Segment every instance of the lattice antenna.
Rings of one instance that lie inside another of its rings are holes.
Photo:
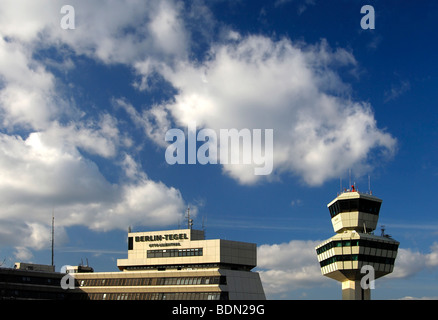
[[[190,208],[188,205],[187,214],[187,219],[188,229],[192,229],[193,223],[193,219],[190,218]]]

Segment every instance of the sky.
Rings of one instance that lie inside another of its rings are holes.
[[[127,258],[127,232],[185,228],[188,207],[196,229],[205,228],[206,237],[257,243],[259,271],[267,299],[341,299],[340,283],[322,276],[314,247],[334,235],[327,204],[352,183],[361,191],[370,191],[383,201],[376,235],[382,226],[400,245],[393,273],[377,281],[372,299],[438,299],[438,216],[434,201],[438,179],[438,74],[436,56],[438,45],[436,40],[438,5],[435,1],[310,0],[226,1],[69,0],[67,8],[65,1],[43,0],[4,0],[0,1],[0,228],[0,266],[11,267],[16,261],[51,264],[51,221],[55,215],[55,263],[57,271],[64,265],[90,264],[96,271],[117,271],[117,259]],[[254,149],[229,149],[217,142],[222,130],[249,131]],[[365,5],[373,6],[374,14],[360,10]],[[228,162],[218,156],[230,151]],[[264,163],[265,173],[255,174]],[[232,155],[242,155],[232,163]],[[182,141],[174,133],[182,133]]]

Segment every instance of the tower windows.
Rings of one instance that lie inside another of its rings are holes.
[[[332,204],[329,208],[331,218],[335,217],[338,214],[344,212],[351,212],[356,211],[373,214],[378,215],[381,207],[381,202],[360,198],[356,198],[358,199],[353,199],[339,200]]]
[[[316,251],[318,255],[326,251],[336,247],[343,247],[358,246],[371,248],[387,250],[396,251],[398,250],[398,243],[391,243],[387,242],[375,241],[363,239],[349,239],[347,240],[337,240],[331,241],[326,244],[322,246],[317,248]]]
[[[147,258],[154,258],[171,257],[175,257],[196,256],[202,256],[203,254],[203,248],[190,248],[186,249],[173,249],[151,250],[147,250]]]
[[[371,255],[355,254],[349,254],[347,255],[337,255],[333,256],[321,261],[320,264],[321,268],[333,263],[337,262],[352,261],[358,261],[366,263],[378,263],[385,264],[394,265],[395,261],[395,258],[376,256]]]

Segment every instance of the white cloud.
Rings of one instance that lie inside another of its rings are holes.
[[[150,180],[140,166],[126,150],[132,146],[132,139],[118,130],[118,120],[104,111],[95,117],[85,114],[75,102],[65,98],[57,83],[58,79],[49,71],[48,67],[64,66],[73,67],[72,54],[85,55],[105,63],[123,63],[128,65],[147,59],[167,61],[173,57],[185,57],[187,41],[185,28],[180,16],[181,7],[172,1],[109,0],[93,1],[69,1],[75,10],[76,30],[63,30],[60,25],[62,15],[59,10],[65,3],[59,1],[5,0],[0,3],[0,112],[2,129],[0,133],[0,202],[3,209],[0,215],[0,242],[18,247],[17,256],[26,257],[27,247],[38,250],[47,247],[51,214],[55,209],[57,229],[64,233],[66,226],[83,225],[95,230],[125,229],[129,225],[150,225],[160,226],[175,223],[180,219],[185,206],[179,191],[160,182]],[[101,172],[97,162],[90,160],[89,154],[108,161],[122,169],[120,181],[110,182]],[[55,49],[58,54],[56,61],[49,57],[40,57],[39,51]]]
[[[16,1],[10,0],[1,1],[0,20],[0,29],[3,36],[13,37],[26,42],[35,40],[44,29],[48,26],[54,27],[59,25],[60,17],[59,12],[61,8],[61,1],[53,1],[49,0],[35,1],[20,0]]]
[[[18,56],[26,52],[17,67],[3,67],[7,85],[3,88],[1,96],[5,122],[30,124],[33,128],[41,128],[46,121],[54,119],[65,101],[53,93],[53,77],[41,65],[30,59],[30,53],[44,45],[59,47],[65,43],[77,54],[84,54],[107,63],[122,63],[132,66],[143,78],[134,85],[139,89],[149,89],[148,78],[155,72],[159,72],[179,91],[173,102],[152,107],[140,114],[131,114],[144,126],[147,135],[163,146],[163,134],[173,121],[182,126],[194,121],[199,125],[217,130],[224,128],[274,129],[274,174],[266,178],[273,179],[283,173],[296,175],[309,185],[318,185],[331,178],[337,177],[353,166],[358,175],[371,167],[367,157],[371,151],[378,150],[385,154],[393,154],[396,142],[391,135],[378,128],[370,107],[367,103],[349,100],[349,86],[342,81],[335,70],[340,67],[354,68],[357,64],[352,53],[340,48],[332,49],[325,40],[315,45],[296,44],[286,39],[275,41],[263,36],[233,37],[233,41],[213,44],[208,58],[202,62],[189,62],[187,58],[193,41],[187,28],[190,22],[183,19],[184,13],[194,19],[194,10],[206,10],[205,6],[185,7],[172,1],[153,2],[100,0],[91,2],[72,1],[76,16],[76,30],[64,30],[59,26],[61,2],[47,1],[43,10],[32,2],[21,1],[26,10],[20,10],[14,1],[2,2],[0,30],[10,42],[3,41],[3,46],[22,46]],[[223,165],[224,172],[244,184],[253,184],[264,177],[255,175],[251,166]],[[24,88],[24,78],[38,77],[38,87]],[[24,74],[17,85],[12,78],[12,74]],[[38,114],[30,105],[30,101],[40,106]],[[10,69],[23,72],[6,72]],[[11,48],[7,52],[12,57]]]
[[[438,267],[438,243],[435,242],[431,247],[431,251],[430,253],[426,255],[426,266],[430,268],[433,268]]]
[[[123,108],[127,113],[135,125],[143,129],[145,134],[153,141],[160,146],[166,147],[167,145],[164,139],[167,130],[171,128],[171,121],[167,112],[161,108],[156,106],[143,110],[140,114],[127,100],[122,98],[117,98],[119,99],[114,99],[113,104],[117,107]]]
[[[78,54],[85,54],[101,60],[106,63],[120,62],[128,64],[142,57],[150,56],[155,57],[177,56],[184,55],[186,51],[186,34],[184,25],[180,17],[181,6],[176,5],[173,1],[109,0],[82,1],[78,0],[69,1],[69,5],[73,6],[75,13],[75,30],[65,30],[59,25],[63,16],[60,12],[65,3],[61,1],[45,0],[36,2],[31,0],[21,0],[15,1],[5,0],[0,3],[0,28],[2,35],[33,45],[38,45],[41,40],[46,44],[53,45],[67,44]]]
[[[320,286],[329,281],[322,276],[316,255],[315,248],[319,243],[318,241],[312,241],[292,240],[286,243],[267,245],[261,245],[258,249],[258,268],[265,292],[268,296],[278,294],[285,293],[300,288],[308,288],[316,286]]]
[[[186,34],[184,32],[184,23],[179,18],[178,7],[165,1],[160,1],[156,16],[153,16],[148,26],[149,30],[153,37],[154,41],[154,47],[160,48],[164,53],[176,55],[186,52],[186,47],[187,41]]]
[[[125,229],[129,225],[151,225],[160,226],[176,223],[181,218],[185,206],[180,192],[161,183],[149,180],[139,166],[129,156],[125,157],[122,167],[125,171],[127,179],[118,184],[112,184],[101,174],[97,165],[81,155],[76,144],[69,141],[69,137],[57,136],[56,141],[50,132],[31,133],[25,140],[20,137],[0,134],[0,201],[2,205],[0,233],[2,240],[19,244],[41,250],[49,233],[47,229],[52,211],[55,210],[57,227],[63,228],[74,225],[84,225],[95,230]],[[9,233],[10,226],[21,229],[20,232]],[[94,142],[98,142],[103,137],[95,137]],[[80,136],[75,130],[70,134]],[[94,141],[91,133],[90,142]]]
[[[291,204],[292,207],[299,206],[303,205],[302,204],[302,200],[300,199],[296,199],[292,200],[290,204]]]
[[[391,89],[387,91],[385,91],[384,96],[384,101],[387,102],[397,99],[400,96],[406,92],[409,91],[411,86],[409,80],[403,80],[405,81],[400,81],[400,83],[396,85],[391,85]]]
[[[409,296],[405,296],[407,297],[404,297],[398,300],[438,300],[438,296],[426,297],[418,297],[420,298]]]
[[[349,100],[349,86],[344,83],[336,72],[339,67],[355,67],[356,62],[352,54],[343,49],[331,50],[326,41],[310,46],[295,44],[286,39],[275,41],[262,36],[249,36],[238,41],[213,45],[208,59],[201,63],[179,62],[174,68],[164,67],[159,71],[178,91],[173,101],[153,108],[161,110],[160,118],[164,119],[166,114],[172,118],[177,125],[185,127],[194,121],[200,127],[211,128],[217,132],[221,129],[274,129],[274,168],[277,174],[291,173],[301,177],[308,185],[319,185],[328,179],[337,177],[353,166],[358,174],[369,169],[368,156],[371,151],[377,150],[384,155],[393,155],[397,141],[389,134],[379,129],[369,103]],[[225,172],[243,184],[253,184],[263,177],[252,174],[253,169],[246,166],[223,166]]]
[[[9,129],[13,129],[18,126],[28,128],[35,128],[39,129],[45,127],[54,116],[58,115],[63,106],[62,100],[55,97],[54,90],[55,81],[53,75],[47,72],[43,65],[33,60],[31,56],[32,52],[27,47],[15,42],[7,41],[2,37],[0,37],[0,113],[2,116],[2,126]]]
[[[416,250],[409,249],[399,248],[395,264],[393,273],[387,276],[390,278],[407,278],[413,276],[418,273],[424,270],[435,270],[438,266],[438,243],[434,243],[430,248],[430,253],[422,253]]]
[[[16,250],[14,254],[15,258],[19,261],[30,261],[30,260],[33,256],[32,252],[27,248],[25,247],[15,247]]]
[[[297,6],[297,14],[300,15],[305,11],[306,11],[309,6],[311,6],[315,5],[315,0],[302,0],[304,1],[299,1],[294,4]],[[289,3],[293,1],[291,0],[276,0],[275,4],[273,5],[277,8]]]

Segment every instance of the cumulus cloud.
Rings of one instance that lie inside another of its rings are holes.
[[[181,7],[171,1],[111,0],[82,1],[78,0],[68,1],[74,9],[75,17],[75,30],[64,30],[60,24],[62,17],[61,8],[66,4],[62,1],[43,0],[38,2],[26,0],[6,0],[1,2],[0,21],[0,31],[9,38],[38,47],[44,40],[44,44],[56,46],[67,45],[78,54],[84,54],[107,63],[129,63],[138,59],[148,57],[154,58],[160,57],[185,55],[188,42],[183,22],[180,16]]]
[[[65,30],[60,27],[62,1],[4,0],[0,4],[0,203],[3,209],[0,215],[0,243],[16,246],[16,256],[27,260],[31,255],[29,248],[38,250],[47,247],[51,214],[55,210],[57,230],[61,239],[67,240],[66,227],[82,224],[94,230],[124,229],[129,225],[146,225],[162,226],[175,223],[180,219],[185,207],[181,192],[158,181],[152,181],[128,152],[133,139],[118,129],[119,121],[104,110],[96,115],[87,115],[61,88],[65,85],[50,71],[53,66],[68,66],[69,70],[74,67],[72,55],[84,55],[106,64],[120,63],[129,65],[144,59],[169,61],[175,57],[185,58],[188,41],[180,15],[182,7],[171,1],[138,1],[134,0],[70,1],[75,10],[76,30]],[[110,162],[121,170],[119,181],[110,181],[102,174],[97,159]],[[46,50],[58,52],[55,60],[40,53]]]
[[[33,60],[31,56],[32,52],[25,46],[16,42],[7,41],[0,36],[0,111],[2,127],[12,129],[19,127],[40,129],[45,127],[59,112],[63,105],[62,99],[58,99],[54,93],[55,81],[53,75],[45,70],[44,66]]]
[[[270,245],[266,244],[258,247],[258,271],[260,275],[266,295],[273,295],[285,293],[300,288],[308,288],[316,286],[320,286],[328,282],[326,278],[322,276],[316,256],[315,247],[321,242],[315,241],[292,240],[288,243],[274,244]]]
[[[328,179],[338,176],[353,166],[358,173],[368,170],[371,166],[368,155],[372,151],[377,151],[383,157],[394,154],[397,141],[388,133],[378,127],[369,103],[351,100],[349,87],[336,72],[338,68],[354,68],[357,63],[351,53],[341,48],[332,49],[325,40],[314,45],[296,44],[287,39],[275,41],[263,36],[248,36],[242,39],[213,45],[205,61],[194,63],[184,60],[171,67],[163,67],[160,72],[178,91],[173,100],[153,107],[150,115],[162,120],[167,113],[178,126],[187,126],[194,121],[199,127],[211,128],[217,132],[221,129],[274,129],[274,144],[273,155],[275,172],[294,174],[310,185],[319,185]],[[253,184],[264,177],[254,175],[252,167],[235,165],[223,165],[224,171],[243,184]]]
[[[435,270],[438,266],[438,243],[434,243],[430,248],[430,253],[423,253],[416,250],[411,249],[399,248],[395,264],[393,273],[388,276],[388,278],[407,278],[413,276],[419,272],[425,270]]]
[[[47,243],[48,227],[51,213],[55,209],[57,228],[63,228],[74,225],[84,225],[94,230],[109,230],[117,228],[125,229],[129,225],[149,225],[162,226],[177,222],[184,210],[184,202],[179,191],[168,187],[162,183],[149,180],[139,165],[127,155],[121,164],[127,179],[117,184],[110,183],[101,173],[95,163],[83,157],[78,150],[78,146],[61,136],[57,136],[57,141],[52,141],[51,133],[40,132],[30,134],[27,139],[0,133],[0,199],[3,209],[0,215],[2,225],[0,233],[3,240],[40,249]],[[20,229],[20,232],[9,232],[12,225],[14,230]],[[99,136],[93,142],[99,142]],[[93,141],[92,133],[89,142]]]
[[[130,113],[137,123],[144,126],[146,135],[163,147],[163,134],[173,122],[180,127],[192,122],[214,130],[240,128],[274,129],[274,150],[269,156],[274,159],[274,174],[265,177],[254,175],[254,165],[223,165],[224,172],[243,184],[253,184],[265,178],[272,179],[283,173],[296,175],[309,185],[319,185],[328,179],[337,177],[353,166],[358,174],[370,169],[369,153],[377,150],[382,155],[391,155],[395,152],[396,141],[391,135],[378,128],[370,104],[349,99],[349,87],[337,73],[337,68],[354,68],[357,63],[351,52],[341,48],[332,49],[325,40],[316,44],[292,43],[288,38],[275,41],[263,36],[241,36],[212,44],[209,53],[204,60],[194,62],[189,59],[191,36],[184,18],[195,15],[182,5],[171,1],[154,2],[132,1],[101,1],[88,2],[72,1],[77,19],[76,30],[64,30],[59,26],[61,2],[48,1],[45,10],[31,3],[23,14],[14,2],[5,0],[1,28],[9,39],[14,39],[28,50],[37,49],[39,41],[51,46],[66,45],[77,54],[84,54],[107,63],[122,63],[132,66],[142,79],[133,83],[140,90],[148,89],[150,76],[159,72],[178,92],[171,102],[154,105],[137,114]],[[28,95],[30,90],[23,92],[23,87],[15,88],[10,80],[2,95],[5,113],[9,118],[28,114],[26,99],[16,99]],[[56,96],[46,93],[53,80],[44,69],[32,68],[45,78],[46,88],[33,92],[36,102],[40,96],[41,105],[45,105],[48,115],[57,114],[50,109]],[[25,24],[15,28],[5,24],[15,21]],[[19,108],[11,107],[15,101],[22,101]],[[47,119],[42,111],[39,116]],[[34,123],[39,117],[32,117]]]

